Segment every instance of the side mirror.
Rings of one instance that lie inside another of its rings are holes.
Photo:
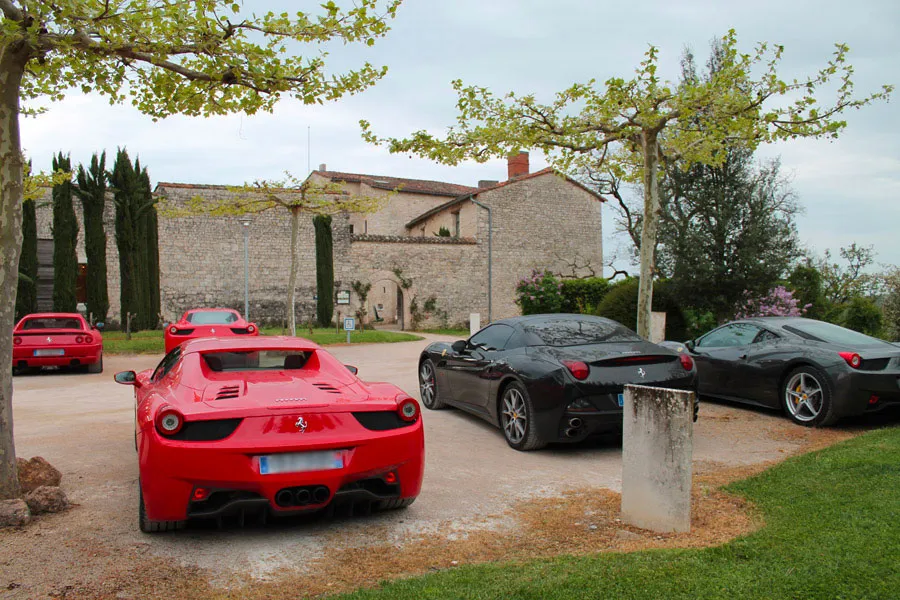
[[[694,340],[689,340],[684,343],[685,348],[686,348],[690,351],[694,351],[696,345]]]
[[[115,374],[114,379],[117,383],[125,385],[131,385],[139,387],[137,380],[137,376],[135,371],[124,371]]]
[[[99,331],[100,331],[104,328],[105,324],[102,322],[98,322],[94,324],[93,328]]]
[[[345,365],[345,366],[352,374],[357,375],[358,373],[358,368],[355,366],[349,365]]]
[[[455,341],[451,346],[452,350],[457,353],[462,353],[467,349],[468,345],[467,341],[463,340]]]

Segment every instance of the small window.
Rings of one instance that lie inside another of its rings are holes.
[[[747,323],[734,323],[722,327],[707,334],[698,340],[697,347],[735,347],[746,346],[753,342],[761,330],[760,327]]]
[[[351,224],[349,226],[349,232],[352,236],[354,233],[354,226],[355,225]]]
[[[765,329],[762,329],[757,335],[753,342],[754,344],[759,343],[763,343],[773,341],[778,339],[781,337],[776,334],[772,332]]]
[[[484,350],[493,351],[501,350],[505,349],[507,341],[511,336],[515,329],[507,325],[497,324],[486,327],[470,338],[468,342],[470,346],[475,346],[480,347]]]
[[[178,346],[165,356],[159,364],[152,375],[151,380],[154,382],[161,380],[178,362],[180,358],[182,350],[181,346]]]

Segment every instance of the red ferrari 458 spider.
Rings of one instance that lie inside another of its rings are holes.
[[[419,404],[396,386],[386,383],[364,383],[355,376],[355,368],[344,365],[316,344],[300,338],[265,336],[251,339],[238,337],[189,340],[168,353],[155,370],[119,372],[114,380],[135,387],[136,409],[135,443],[139,459],[139,522],[141,531],[154,532],[181,528],[188,519],[235,516],[242,523],[247,513],[264,519],[268,514],[285,515],[328,508],[343,502],[362,504],[366,510],[398,508],[410,505],[419,493],[423,476],[424,440]]]
[[[19,372],[30,368],[53,367],[86,367],[89,373],[101,373],[103,368],[102,337],[98,328],[90,325],[79,313],[37,313],[25,316],[18,322],[13,331],[13,372]]]
[[[185,341],[190,339],[206,337],[222,337],[243,335],[259,336],[258,327],[253,323],[248,322],[234,309],[193,309],[184,313],[179,321],[166,326],[164,333],[166,354],[175,347]]]

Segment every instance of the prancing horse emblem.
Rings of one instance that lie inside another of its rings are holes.
[[[640,368],[638,369],[638,373],[642,379],[643,378],[644,378],[646,374],[646,372],[642,369],[644,368]]]
[[[300,433],[304,433],[307,429],[308,425],[307,421],[301,416],[302,417],[298,417],[297,422],[296,420],[295,426],[299,429]]]
[[[215,334],[215,329],[213,328],[211,328],[210,332],[211,334]]]
[[[51,337],[47,337],[46,339],[48,343],[52,343],[52,339]]]

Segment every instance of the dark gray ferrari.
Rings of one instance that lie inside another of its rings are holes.
[[[900,347],[830,323],[798,317],[766,317],[735,321],[715,329],[695,340],[680,344],[669,342],[663,344],[694,358],[699,370],[699,394],[783,410],[794,422],[807,426],[828,425],[843,417],[878,411],[900,404]]]
[[[524,316],[498,321],[484,328],[468,339],[452,343],[433,343],[424,350],[419,359],[419,380],[422,403],[429,409],[440,409],[450,405],[466,410],[500,427],[509,445],[518,450],[535,450],[551,442],[577,442],[596,434],[622,432],[623,385],[630,383],[695,390],[697,381],[696,371],[691,357],[648,342],[621,324],[605,318],[574,314],[549,314]]]

